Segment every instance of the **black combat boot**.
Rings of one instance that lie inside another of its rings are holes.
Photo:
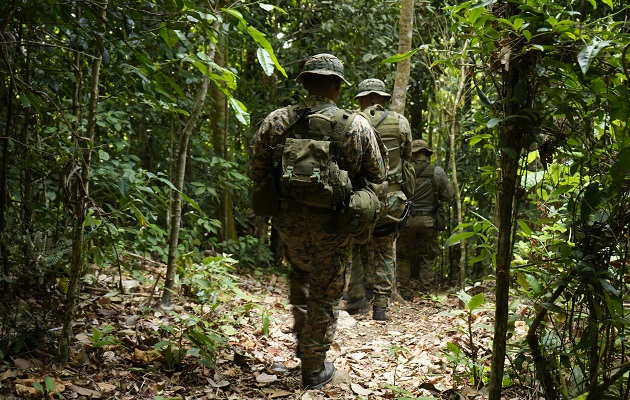
[[[325,362],[324,366],[321,370],[317,371],[302,371],[302,383],[305,389],[319,389],[332,380],[334,376],[336,368],[332,362]]]
[[[348,312],[348,314],[353,315],[365,312],[368,310],[368,303],[364,296],[363,298],[351,299],[345,304],[344,310]]]
[[[374,306],[373,309],[373,320],[382,321],[388,321],[390,317],[389,316],[386,311],[387,311],[387,308],[385,307]]]

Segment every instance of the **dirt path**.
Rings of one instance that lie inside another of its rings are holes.
[[[292,318],[286,298],[286,280],[276,277],[266,286],[274,289],[267,292],[255,290],[268,306],[273,304],[273,325],[267,345],[269,351],[268,356],[262,356],[261,363],[252,368],[255,375],[271,381],[260,385],[259,389],[266,397],[255,397],[255,393],[250,393],[248,398],[271,398],[278,397],[296,399],[387,399],[403,397],[406,392],[411,399],[423,397],[446,398],[457,392],[469,399],[483,399],[483,391],[479,392],[458,380],[467,379],[463,366],[454,372],[455,363],[449,362],[443,351],[449,341],[465,349],[464,336],[456,329],[461,325],[458,318],[438,315],[438,313],[458,308],[459,300],[455,297],[441,296],[442,301],[416,299],[412,302],[396,303],[390,307],[391,321],[383,322],[371,320],[371,312],[352,316],[341,310],[335,342],[327,357],[337,366],[337,373],[332,383],[319,390],[306,392],[300,388],[299,361],[293,357],[296,343],[291,332]],[[478,338],[477,345],[489,346],[490,334],[486,339]],[[485,352],[480,349],[480,357]]]
[[[54,361],[55,344],[41,342],[22,356],[7,358],[0,366],[0,399],[42,398],[44,387],[49,398],[84,399],[145,399],[160,400],[227,399],[231,400],[266,399],[484,399],[483,390],[477,391],[470,384],[465,354],[458,360],[444,354],[449,342],[470,353],[461,318],[438,314],[459,309],[459,300],[454,296],[444,296],[392,305],[389,311],[392,319],[386,322],[372,321],[371,312],[353,317],[342,310],[334,343],[327,360],[333,361],[338,371],[332,383],[319,390],[305,391],[301,386],[299,359],[295,358],[296,341],[292,332],[292,315],[287,299],[287,283],[285,278],[254,271],[237,274],[239,293],[236,297],[219,293],[223,300],[208,305],[200,316],[198,305],[183,296],[175,296],[173,309],[167,310],[147,307],[151,299],[160,298],[150,294],[155,285],[149,276],[159,276],[161,269],[157,268],[143,270],[140,281],[129,276],[124,277],[125,294],[117,294],[118,275],[101,275],[83,290],[81,306],[83,316],[77,321],[70,363],[64,367]],[[205,326],[201,338],[217,326],[229,340],[217,350],[216,365],[203,366],[197,357],[186,353],[190,343],[183,339],[188,328]],[[474,326],[475,346],[481,359],[489,354],[491,336],[483,325],[489,325],[489,311],[477,314]],[[33,298],[25,301],[43,304],[51,298]],[[525,397],[505,396],[505,400],[520,399]],[[186,356],[180,360],[172,361],[179,355]]]

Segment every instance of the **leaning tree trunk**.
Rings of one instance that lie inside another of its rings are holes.
[[[70,266],[70,277],[67,292],[63,324],[58,353],[60,361],[65,364],[69,359],[72,330],[76,305],[80,289],[79,284],[84,268],[85,261],[84,248],[84,225],[89,205],[89,188],[91,159],[94,146],[94,141],[96,122],[96,113],[99,97],[99,83],[104,44],[103,34],[96,34],[96,53],[91,65],[91,75],[89,88],[90,92],[86,130],[84,135],[75,134],[75,145],[77,150],[75,158],[65,177],[67,198],[72,206],[74,219],[73,224],[73,233],[72,250]],[[101,5],[100,11],[101,29],[105,30],[106,12],[109,1],[105,0]],[[75,99],[81,99],[77,95]]]
[[[410,73],[411,59],[407,58],[397,63],[396,73],[392,97],[392,110],[404,115],[405,110],[407,89]],[[414,0],[402,0],[400,20],[398,53],[401,54],[411,51],[414,19]]]
[[[177,251],[179,241],[179,237],[182,209],[182,195],[186,173],[186,167],[188,156],[188,147],[190,136],[198,120],[205,101],[210,83],[210,78],[205,75],[202,84],[198,93],[189,119],[187,123],[179,136],[179,146],[177,162],[177,169],[175,173],[174,185],[176,189],[173,194],[174,197],[171,203],[169,244],[166,275],[164,289],[161,300],[161,304],[165,306],[170,306],[172,294],[174,287],[174,281],[176,269]],[[208,55],[210,60],[214,60],[214,52]]]

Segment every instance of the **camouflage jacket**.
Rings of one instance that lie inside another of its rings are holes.
[[[386,177],[386,171],[383,159],[379,150],[376,138],[370,124],[363,116],[359,115],[353,121],[344,139],[341,153],[343,159],[341,163],[351,177],[361,176],[369,181],[379,183],[383,182]],[[273,153],[285,129],[290,125],[288,109],[284,107],[271,112],[262,122],[257,132],[253,137],[251,143],[251,153],[248,170],[248,176],[255,182],[259,182],[273,170]],[[334,105],[319,112],[330,117],[338,110],[333,101],[324,97],[316,96],[310,96],[301,103],[311,107],[326,103]]]

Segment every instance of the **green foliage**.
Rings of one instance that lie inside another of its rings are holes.
[[[94,347],[101,347],[115,345],[121,344],[119,340],[116,336],[107,334],[113,331],[114,327],[110,325],[106,325],[99,329],[93,326],[92,333],[90,339]]]
[[[40,393],[43,398],[48,398],[54,395],[62,399],[66,398],[64,396],[57,392],[55,383],[53,379],[48,376],[44,376],[43,386],[41,382],[33,382],[33,387],[37,389]]]
[[[464,351],[456,344],[451,342],[447,343],[447,347],[443,350],[445,355],[454,365],[456,370],[458,366],[462,365],[469,375],[471,384],[476,388],[486,377],[484,372],[487,368],[484,362],[485,358],[478,359],[478,351],[474,341],[473,322],[479,312],[484,311],[480,307],[486,302],[485,297],[482,292],[472,296],[462,290],[457,293],[457,296],[464,305],[465,309],[440,312],[438,315],[457,317],[463,321],[465,325],[464,329],[458,327],[454,329],[466,335],[468,340],[468,351]]]

